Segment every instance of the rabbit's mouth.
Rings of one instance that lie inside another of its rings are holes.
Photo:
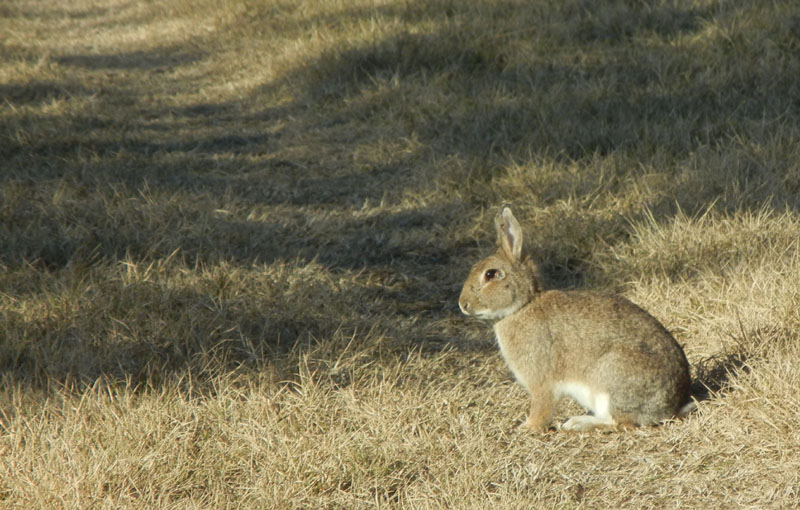
[[[459,308],[463,314],[484,320],[497,320],[502,319],[516,312],[520,307],[515,304],[499,309],[484,308],[486,307],[477,308],[468,301],[459,301]]]

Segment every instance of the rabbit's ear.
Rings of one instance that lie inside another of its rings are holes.
[[[495,217],[495,225],[497,230],[498,242],[507,256],[512,260],[516,262],[521,260],[523,241],[521,228],[518,222],[508,207],[504,207],[500,213]]]

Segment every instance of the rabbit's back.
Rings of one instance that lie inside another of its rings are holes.
[[[662,324],[645,310],[623,297],[586,291],[547,291],[538,295],[529,306],[538,308],[537,313],[546,321],[551,332],[562,338],[567,350],[579,350],[586,353],[589,357],[596,357],[609,350],[616,348],[634,349],[642,354],[643,359],[652,358],[672,357],[682,353],[680,346]]]

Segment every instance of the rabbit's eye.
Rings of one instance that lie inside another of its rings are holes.
[[[501,270],[495,269],[490,269],[485,272],[484,276],[487,281],[496,280],[494,279],[502,278],[503,275]]]

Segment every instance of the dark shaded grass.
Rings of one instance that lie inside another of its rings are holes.
[[[397,24],[379,39],[333,48],[285,75],[284,81],[304,98],[324,104],[347,103],[349,113],[372,119],[389,118],[399,127],[410,129],[430,146],[484,158],[495,150],[506,156],[522,158],[531,153],[580,160],[598,153],[624,152],[651,158],[657,150],[676,155],[707,146],[714,148],[728,144],[740,124],[779,118],[797,119],[797,62],[790,52],[796,45],[797,13],[785,19],[782,15],[748,17],[754,6],[725,4],[701,9],[680,5],[616,2],[562,2],[521,8],[516,2],[494,2],[459,6],[437,3],[401,11],[389,8],[345,13],[357,19],[385,18]],[[435,25],[434,31],[411,32],[408,24],[425,22]],[[732,33],[699,35],[714,25]],[[774,27],[769,33],[761,32],[762,23]],[[691,34],[708,41],[692,42]]]
[[[37,55],[27,48],[15,50],[18,58],[44,62],[39,70],[0,85],[4,111],[0,134],[0,214],[3,323],[0,365],[10,376],[40,383],[49,379],[90,381],[104,375],[155,381],[170,373],[205,366],[214,355],[233,367],[281,359],[292,365],[300,348],[344,330],[367,344],[382,336],[392,339],[378,348],[397,353],[419,344],[440,347],[471,333],[473,324],[447,326],[456,317],[455,296],[470,261],[485,251],[491,240],[484,211],[510,199],[529,212],[546,273],[554,286],[612,285],[593,253],[627,238],[629,221],[648,210],[663,222],[680,208],[692,214],[715,202],[720,209],[756,208],[770,198],[776,206],[797,207],[800,177],[797,155],[799,102],[798,8],[743,1],[690,6],[680,2],[568,2],[532,4],[509,2],[429,2],[302,16],[289,4],[255,6],[231,27],[175,45],[121,53]],[[276,77],[237,98],[196,98],[196,87],[223,76],[183,79],[180,72],[215,62],[279,31],[288,39],[324,30],[335,35],[372,22],[383,28],[280,62]],[[657,172],[663,186],[630,199],[632,205],[615,209],[613,201],[628,194],[631,182]],[[241,282],[224,272],[173,287],[167,275],[220,267],[248,273]],[[166,273],[154,281],[124,283],[119,278],[125,263],[140,270],[161,262]],[[262,289],[273,270],[294,292]],[[14,311],[14,302],[32,297],[46,312]]]

